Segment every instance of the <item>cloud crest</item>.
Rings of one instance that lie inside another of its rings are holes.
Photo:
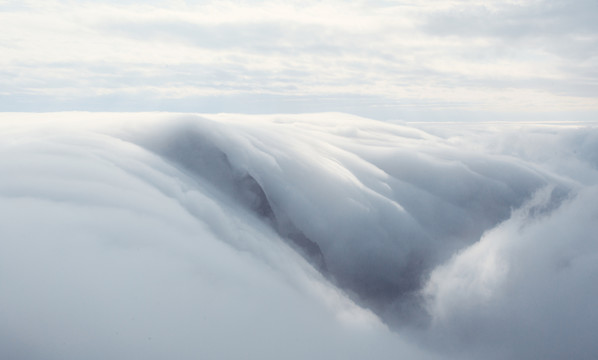
[[[4,355],[23,358],[141,357],[236,357],[250,354],[266,358],[345,357],[414,358],[561,358],[567,354],[590,359],[595,353],[591,336],[596,330],[592,309],[597,251],[594,241],[598,174],[596,128],[574,124],[435,124],[390,124],[337,113],[273,116],[64,113],[60,114],[2,114],[0,167],[7,176],[0,178],[0,261],[0,335]]]
[[[94,122],[81,114],[75,114],[72,121],[43,116],[31,121],[24,119],[3,119],[1,167],[7,176],[0,181],[1,247],[0,348],[3,357],[64,359],[89,358],[194,358],[198,357],[235,358],[247,356],[267,358],[326,358],[338,356],[357,359],[373,353],[382,358],[393,358],[399,353],[417,357],[426,355],[389,332],[370,312],[358,307],[328,283],[281,240],[275,232],[199,177],[192,177],[163,159],[132,143],[107,134],[121,127],[107,116],[104,123]],[[130,122],[130,126],[148,126],[149,122]]]

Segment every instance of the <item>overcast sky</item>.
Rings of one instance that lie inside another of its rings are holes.
[[[595,0],[539,1],[370,0],[352,1],[135,1],[0,0],[0,111],[53,111],[57,110],[134,111],[154,110],[192,112],[287,113],[341,111],[380,119],[421,120],[592,120],[598,115],[598,26],[595,20],[598,4]]]
[[[250,115],[226,114],[199,116],[146,113],[68,113],[0,113],[0,358],[25,360],[186,359],[305,359],[528,360],[597,359],[598,299],[598,127],[574,124],[468,123],[422,123],[406,126],[335,113],[307,115]]]

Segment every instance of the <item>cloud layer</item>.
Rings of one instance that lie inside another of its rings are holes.
[[[0,190],[0,347],[5,357],[32,358],[178,357],[343,358],[527,358],[593,358],[596,321],[592,306],[596,294],[596,201],[598,133],[594,127],[573,124],[420,124],[389,124],[343,114],[249,116],[91,113],[11,114],[1,115]]]
[[[329,358],[339,356],[358,359],[374,354],[378,357],[392,359],[397,353],[415,357],[427,356],[391,333],[368,311],[360,308],[327,282],[283,242],[273,230],[201,178],[190,176],[163,159],[134,144],[104,133],[110,116],[101,123],[82,126],[80,120],[90,120],[80,113],[70,121],[53,121],[53,116],[36,118],[43,122],[8,117],[3,119],[0,164],[4,175],[1,180],[0,233],[0,352],[3,358],[35,359],[120,358],[264,358]],[[132,124],[145,127],[147,123],[140,121]]]
[[[592,0],[519,2],[490,0],[478,2],[435,0],[424,3],[417,1],[315,1],[291,2],[263,1],[141,2],[32,0],[0,2],[0,45],[3,80],[0,86],[0,106],[9,111],[91,110],[96,111],[166,111],[267,113],[342,111],[378,118],[426,119],[501,118],[552,119],[592,118],[598,109],[596,79],[598,39],[593,17],[596,5]]]
[[[525,206],[514,213],[510,219],[486,234],[480,241],[457,255],[447,264],[435,270],[425,290],[429,297],[430,312],[433,316],[433,334],[461,349],[475,343],[477,356],[487,358],[536,358],[559,359],[570,356],[582,359],[590,359],[597,355],[594,346],[595,325],[598,318],[593,308],[598,289],[594,285],[598,270],[598,248],[595,237],[598,215],[596,204],[598,192],[595,185],[579,192],[577,196],[564,202],[560,207],[555,202],[554,193],[549,189],[542,190]]]

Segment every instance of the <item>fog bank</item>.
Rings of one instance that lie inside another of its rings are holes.
[[[591,299],[598,295],[595,235],[597,229],[598,131],[589,124],[409,124],[385,123],[338,113],[303,115],[204,115],[145,113],[84,113],[0,114],[0,198],[0,352],[11,358],[240,358],[435,358],[593,358],[597,354],[592,341],[598,330]]]

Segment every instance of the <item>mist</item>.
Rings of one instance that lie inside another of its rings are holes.
[[[597,294],[598,248],[595,238],[598,215],[598,132],[592,124],[564,123],[417,123],[383,122],[341,113],[274,115],[70,112],[66,113],[1,113],[0,120],[0,354],[4,358],[32,359],[125,358],[224,358],[303,359],[308,358],[525,359],[594,358],[598,319],[592,305]]]

